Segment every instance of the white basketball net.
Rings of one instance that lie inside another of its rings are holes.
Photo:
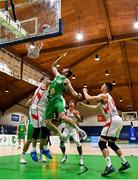
[[[43,46],[43,42],[34,42],[36,43],[32,43],[26,44],[27,50],[28,50],[27,55],[28,58],[33,58],[34,59],[39,57],[40,51]]]

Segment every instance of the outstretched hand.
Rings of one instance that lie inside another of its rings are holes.
[[[88,91],[88,89],[87,88],[83,88],[83,93],[87,93]]]

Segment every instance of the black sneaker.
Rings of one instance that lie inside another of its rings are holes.
[[[122,165],[119,169],[119,171],[123,171],[131,167],[131,166],[127,161],[124,165],[122,162]]]
[[[112,173],[113,172],[117,171],[116,170],[113,166],[112,164],[110,167],[106,167],[104,171],[101,175],[102,176],[106,176]]]

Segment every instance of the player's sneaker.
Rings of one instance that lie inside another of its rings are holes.
[[[131,166],[127,161],[124,165],[122,162],[122,165],[119,169],[119,171],[123,171],[131,167]]]
[[[85,133],[86,132],[81,129],[80,132],[79,131],[81,138],[82,136],[82,138],[84,142],[87,138],[87,134]]]
[[[19,163],[20,161],[20,164],[26,164],[26,162],[25,157],[24,159],[21,155],[20,159]]]
[[[106,176],[116,171],[116,170],[113,166],[112,164],[110,167],[106,167],[104,171],[101,175],[102,176]]]
[[[43,154],[39,159],[40,162],[47,162],[46,158]]]
[[[67,158],[67,155],[64,155],[61,161],[61,163],[62,163],[66,162]]]
[[[38,161],[37,152],[35,151],[33,151],[30,153],[32,160],[37,162]]]
[[[52,159],[52,156],[50,151],[48,150],[46,150],[42,149],[41,152],[43,154],[49,159]]]
[[[79,165],[82,166],[84,165],[84,161],[83,158],[80,158],[80,160]]]

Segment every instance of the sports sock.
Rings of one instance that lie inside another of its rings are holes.
[[[22,154],[23,159],[24,158],[26,153],[26,152],[23,151]]]
[[[107,167],[110,167],[112,165],[110,157],[109,156],[105,158],[106,163]]]
[[[124,156],[121,156],[119,157],[122,163],[125,164],[127,162]]]

